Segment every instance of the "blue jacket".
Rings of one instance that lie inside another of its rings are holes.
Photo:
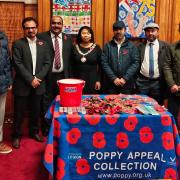
[[[11,70],[11,60],[8,47],[8,41],[6,35],[2,32],[0,32],[0,94],[2,94],[6,92],[7,92],[8,88],[12,83]]]
[[[137,73],[139,69],[140,63],[140,58],[138,50],[136,46],[131,42],[126,39],[124,43],[121,46],[118,58],[118,48],[116,43],[112,40],[105,45],[103,51],[101,58],[102,68],[104,70],[105,74],[112,83],[117,77],[120,78],[124,78],[127,82],[127,86],[129,87],[133,87],[136,79],[135,76]]]

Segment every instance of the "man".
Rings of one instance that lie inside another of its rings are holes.
[[[39,34],[38,37],[43,40],[47,42],[49,46],[49,50],[48,51],[50,55],[51,59],[51,67],[49,71],[47,79],[46,78],[47,84],[47,89],[45,95],[43,99],[43,103],[44,115],[48,109],[49,106],[53,99],[59,94],[59,90],[57,84],[57,80],[59,80],[65,78],[69,78],[71,75],[71,67],[70,63],[72,48],[72,40],[70,36],[63,33],[62,34],[63,24],[63,19],[59,16],[53,16],[51,19],[51,25],[50,30]],[[48,125],[45,119],[42,123],[43,127],[42,128],[43,135],[46,136],[48,132]],[[57,62],[59,62],[59,64],[57,67]]]
[[[39,142],[43,142],[43,138],[39,134],[39,126],[38,128],[40,112],[40,107],[42,96],[45,92],[46,85],[45,82],[45,78],[49,70],[50,66],[50,57],[48,51],[48,45],[44,41],[39,39],[36,37],[38,25],[36,20],[32,17],[28,17],[23,20],[22,25],[24,32],[25,37],[18,40],[14,42],[13,47],[13,60],[15,71],[15,77],[13,85],[14,99],[14,119],[13,146],[15,148],[20,148],[20,139],[22,134],[21,130],[21,126],[23,121],[23,116],[27,103],[30,102],[30,129],[29,133],[30,137],[34,139]]]
[[[2,32],[0,30],[0,153],[5,154],[10,153],[12,150],[9,146],[4,143],[3,142],[3,127],[5,112],[5,107],[7,91],[11,89],[12,85],[11,69],[10,62],[10,56],[8,46],[8,41],[6,35]]]
[[[146,42],[139,45],[139,49],[141,58],[141,65],[139,74],[136,82],[138,91],[140,94],[144,94],[149,96],[155,99],[158,103],[162,105],[165,99],[166,89],[166,85],[165,80],[163,74],[163,64],[166,58],[168,51],[168,46],[165,42],[158,40],[159,32],[159,25],[155,23],[148,23],[144,28],[146,38]]]
[[[112,40],[106,44],[103,50],[102,56],[101,58],[102,64],[102,68],[107,79],[105,82],[104,93],[113,94],[123,93],[126,94],[131,94],[134,92],[135,82],[135,76],[139,68],[139,55],[138,50],[134,44],[126,39],[125,36],[126,29],[125,25],[123,21],[118,21],[113,24],[113,28],[114,36]]]
[[[169,88],[168,105],[168,109],[174,116],[176,120],[180,119],[180,41],[177,42],[171,46],[170,57],[169,55],[166,61],[165,61],[163,69],[164,71],[165,79]],[[179,25],[179,34],[180,32],[180,23]],[[180,124],[177,123],[179,127],[180,127]],[[178,115],[179,112],[179,117]]]

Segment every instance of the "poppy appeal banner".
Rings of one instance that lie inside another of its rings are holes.
[[[63,18],[64,26],[64,32],[68,34],[77,34],[78,30],[83,26],[90,26],[91,24],[91,0],[53,0],[53,15],[59,15]]]
[[[50,173],[54,179],[75,180],[115,179],[167,179],[178,180],[179,178],[178,174],[180,166],[179,162],[180,158],[180,141],[177,129],[172,115],[166,112],[161,115],[130,115],[126,114],[104,115],[99,115],[65,114],[59,112],[59,103],[60,99],[58,95],[45,116],[52,119],[52,123],[49,134],[44,156],[44,164],[46,168]],[[105,98],[107,96],[99,96]]]
[[[127,29],[126,34],[127,37],[138,37],[143,38],[145,37],[144,34],[143,28],[147,23],[154,22],[155,14],[155,0],[119,0],[119,5],[118,20],[122,20],[126,25]]]

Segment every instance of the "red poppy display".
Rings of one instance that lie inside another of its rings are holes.
[[[106,144],[106,140],[104,135],[105,134],[101,132],[97,132],[93,134],[93,146],[96,148],[100,148],[98,149],[104,148]]]
[[[54,162],[53,161],[53,144],[47,144],[46,146],[44,158],[45,162],[50,163]]]
[[[128,147],[129,146],[129,142],[128,135],[125,133],[121,132],[117,134],[116,139],[116,146],[121,149],[124,149]]]
[[[62,180],[65,175],[65,163],[63,159],[59,158],[58,157],[57,166],[58,168],[56,174],[56,179],[58,180]]]
[[[167,150],[171,150],[174,149],[174,141],[173,134],[169,132],[166,132],[162,134],[162,143],[163,147]]]
[[[170,168],[166,169],[164,177],[164,179],[177,180],[177,177],[176,172],[173,168]]]
[[[171,117],[169,115],[165,114],[161,116],[161,122],[163,126],[170,126],[172,122]]]
[[[91,125],[96,125],[100,122],[101,116],[97,114],[98,115],[85,115],[84,117],[87,122]]]
[[[90,166],[87,160],[82,158],[78,160],[77,159],[76,166],[76,172],[81,175],[85,175],[89,173],[90,171]]]
[[[124,122],[124,125],[125,129],[129,131],[133,131],[135,129],[138,122],[138,120],[136,116],[129,116],[128,119],[127,118]]]
[[[106,115],[106,117],[105,118],[107,123],[111,125],[117,124],[116,123],[117,121],[120,116],[121,115],[115,114],[113,115]]]
[[[72,128],[68,133],[67,131],[66,138],[66,139],[69,143],[70,144],[76,144],[81,136],[81,131],[77,128]]]
[[[76,113],[77,114],[73,113],[75,114],[67,114],[66,118],[67,116],[67,121],[72,124],[76,124],[79,123],[80,119],[81,121],[81,116]]]
[[[150,127],[145,126],[143,127],[139,130],[140,140],[142,143],[149,143],[153,140],[154,136],[154,135]]]

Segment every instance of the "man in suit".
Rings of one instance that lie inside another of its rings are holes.
[[[144,94],[149,96],[155,99],[161,106],[166,98],[166,85],[163,73],[163,64],[166,60],[169,47],[168,44],[162,41],[158,40],[159,32],[159,25],[155,23],[148,23],[144,28],[146,38],[146,42],[139,45],[139,49],[141,57],[141,66],[138,77],[136,83],[138,92],[141,94]]]
[[[66,35],[66,34],[62,32],[63,26],[63,21],[62,17],[58,16],[53,16],[51,19],[51,25],[50,30],[39,34],[38,35],[39,38],[42,39],[47,42],[49,46],[49,50],[48,51],[50,55],[51,59],[51,67],[48,73],[47,80],[46,78],[47,86],[46,92],[43,99],[44,115],[46,111],[47,111],[50,104],[55,97],[59,94],[59,90],[57,84],[57,80],[59,80],[65,78],[69,78],[71,75],[71,67],[70,63],[72,48],[72,40],[70,35]],[[42,131],[44,135],[45,136],[46,136],[49,128],[48,127],[48,123],[47,125],[46,120],[43,120],[42,125]],[[60,62],[58,66],[55,65],[57,64],[56,59],[57,49],[59,50],[58,53],[59,53],[58,60]],[[56,46],[56,39],[58,42],[58,49]]]
[[[50,61],[50,57],[48,53],[48,46],[45,41],[41,40],[36,37],[38,24],[36,20],[32,17],[28,17],[23,20],[22,25],[24,32],[25,37],[18,40],[14,42],[12,51],[13,55],[13,63],[15,71],[15,78],[13,83],[14,103],[14,121],[13,140],[12,144],[14,148],[20,148],[20,139],[22,135],[21,127],[23,120],[23,116],[27,103],[30,103],[30,129],[29,133],[30,137],[34,139],[39,142],[43,142],[43,138],[39,134],[39,129],[38,125],[39,125],[40,108],[42,96],[45,92],[46,85],[45,82],[45,78],[49,70],[51,62]]]

